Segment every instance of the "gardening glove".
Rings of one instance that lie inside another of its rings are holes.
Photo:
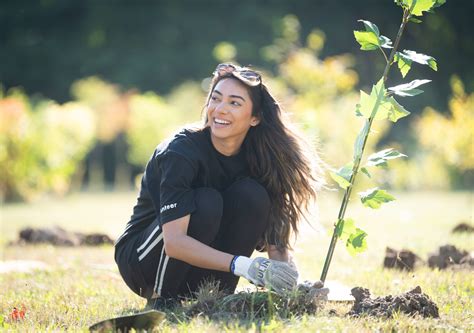
[[[231,272],[238,276],[244,277],[257,286],[265,287],[278,293],[282,295],[285,291],[289,291],[296,287],[298,276],[298,272],[288,264],[289,263],[258,257],[253,259],[243,256],[235,256],[231,263]]]
[[[315,303],[324,303],[328,301],[329,288],[325,288],[323,282],[319,280],[312,285],[312,286],[309,293]]]
[[[319,280],[315,282],[306,280],[302,283],[298,284],[297,289],[300,292],[305,295],[305,300],[307,303],[311,303],[319,307],[325,304],[328,300],[329,288],[324,288],[324,284]]]
[[[297,272],[298,272],[297,266],[293,258],[293,257],[290,256],[289,258],[288,265],[292,268]]]

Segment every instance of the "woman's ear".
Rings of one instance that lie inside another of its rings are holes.
[[[252,117],[250,124],[250,125],[254,127],[256,126],[260,123],[260,119],[256,117]]]

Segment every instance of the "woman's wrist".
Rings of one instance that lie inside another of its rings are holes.
[[[290,262],[291,255],[288,250],[289,249],[285,249],[279,250],[276,246],[272,245],[270,245],[267,251],[269,259],[286,262]]]
[[[234,255],[232,259],[229,264],[229,272],[234,273],[235,269],[235,262],[238,257],[238,255]]]
[[[244,256],[236,256],[232,259],[233,263],[231,261],[231,272],[235,275],[243,277],[247,277],[248,272],[251,265],[253,261],[252,259]]]

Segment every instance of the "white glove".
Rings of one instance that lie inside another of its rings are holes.
[[[306,304],[312,304],[318,308],[322,307],[328,300],[329,289],[324,287],[324,284],[320,281],[315,282],[306,280],[302,283],[298,284],[297,289],[304,296],[304,300]]]
[[[329,288],[324,287],[324,283],[322,281],[318,280],[312,286],[309,293],[315,303],[324,303],[328,301]]]
[[[289,265],[288,263],[259,257],[253,259],[243,256],[236,256],[231,263],[231,272],[236,275],[244,277],[257,286],[265,287],[278,293],[278,295],[291,290],[297,286],[298,273],[295,268]]]

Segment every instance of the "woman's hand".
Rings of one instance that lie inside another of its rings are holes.
[[[236,275],[244,277],[257,286],[262,286],[281,294],[290,291],[296,287],[298,278],[298,273],[295,269],[285,262],[258,257],[254,259],[242,256],[235,256],[231,265],[231,271]]]
[[[269,245],[267,250],[269,259],[286,262],[289,263],[292,258],[292,257],[288,249],[279,250],[276,245]]]
[[[282,261],[287,263],[296,271],[298,271],[297,266],[295,262],[293,257],[288,249],[280,250],[275,246],[271,244],[268,248],[268,255],[269,259],[273,260]]]

